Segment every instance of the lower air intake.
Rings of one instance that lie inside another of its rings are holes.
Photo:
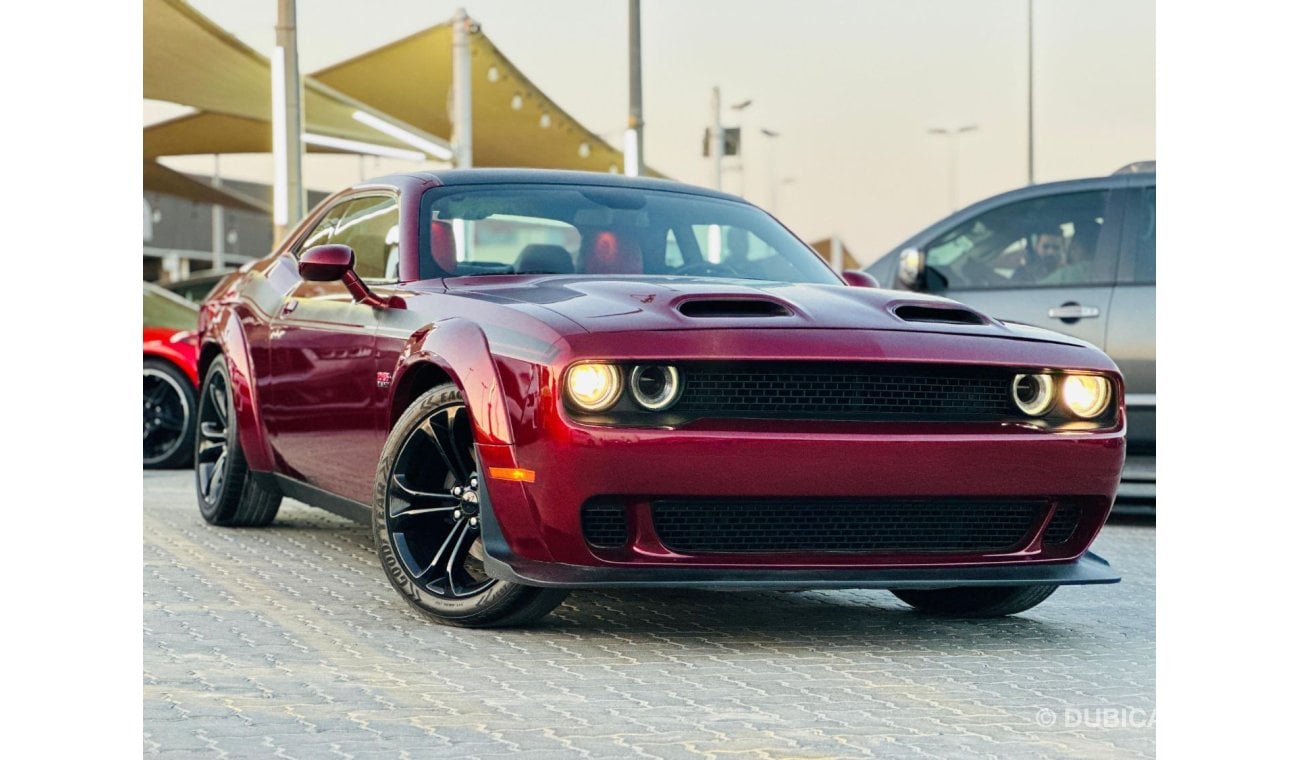
[[[954,499],[950,500],[737,500],[676,500],[652,503],[653,524],[661,542],[671,550],[684,554],[732,554],[798,552],[859,553],[985,553],[1011,550],[1022,544],[1040,523],[1047,504],[1041,501],[979,501]]]

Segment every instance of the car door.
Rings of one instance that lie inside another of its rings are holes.
[[[996,318],[1045,327],[1103,346],[1115,277],[1123,199],[1120,189],[1088,189],[1071,191],[1067,190],[1014,201],[987,210],[936,236],[924,249],[926,265],[925,289],[962,301]]]
[[[272,387],[266,410],[268,433],[287,474],[320,489],[364,503],[369,501],[379,448],[375,436],[375,359],[376,307],[357,303],[341,282],[312,282],[298,279],[272,321],[271,340]],[[339,202],[294,253],[325,242],[351,246],[356,257],[356,272],[363,280],[376,284],[391,281],[395,231],[398,217],[396,198],[387,193],[352,196]]]
[[[1134,178],[1136,186],[1128,191],[1128,210],[1125,217],[1123,241],[1105,348],[1124,375],[1127,395],[1129,453],[1137,455],[1155,455],[1156,397],[1156,344],[1155,321],[1156,277],[1156,188],[1153,176],[1150,180]]]

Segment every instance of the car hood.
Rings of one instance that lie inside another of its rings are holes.
[[[835,285],[793,284],[737,279],[670,277],[607,278],[557,275],[553,276],[497,276],[447,279],[445,283],[449,294],[541,309],[565,318],[578,328],[592,333],[650,330],[742,329],[784,328],[861,329],[967,334],[1046,341],[1078,345],[1079,341],[1048,331],[1027,331],[1008,325],[950,299],[909,292]]]

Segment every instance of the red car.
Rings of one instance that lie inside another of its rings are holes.
[[[145,468],[173,468],[192,464],[195,429],[196,392],[198,385],[197,362],[198,342],[195,330],[199,313],[193,304],[159,287],[145,282],[143,298],[143,418],[143,463]]]
[[[1123,387],[1116,365],[1092,345],[1045,330],[1002,323],[947,298],[848,285],[774,218],[738,198],[676,183],[593,174],[510,170],[465,170],[388,176],[338,192],[315,209],[272,254],[221,285],[202,306],[197,492],[203,518],[219,526],[261,526],[273,521],[283,495],[370,523],[387,577],[408,603],[437,622],[466,626],[513,626],[546,615],[571,588],[668,586],[739,589],[882,588],[924,612],[978,616],[1016,614],[1039,603],[1061,585],[1118,581],[1106,562],[1088,551],[1112,505],[1124,456]]]

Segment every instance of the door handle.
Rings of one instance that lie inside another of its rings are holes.
[[[1057,307],[1049,308],[1048,313],[1049,318],[1059,319],[1067,323],[1077,322],[1079,319],[1099,317],[1101,312],[1100,307],[1083,305],[1073,302],[1066,302]]]
[[[289,314],[295,311],[299,304],[298,299],[290,299],[285,304],[282,310],[282,314]]]

